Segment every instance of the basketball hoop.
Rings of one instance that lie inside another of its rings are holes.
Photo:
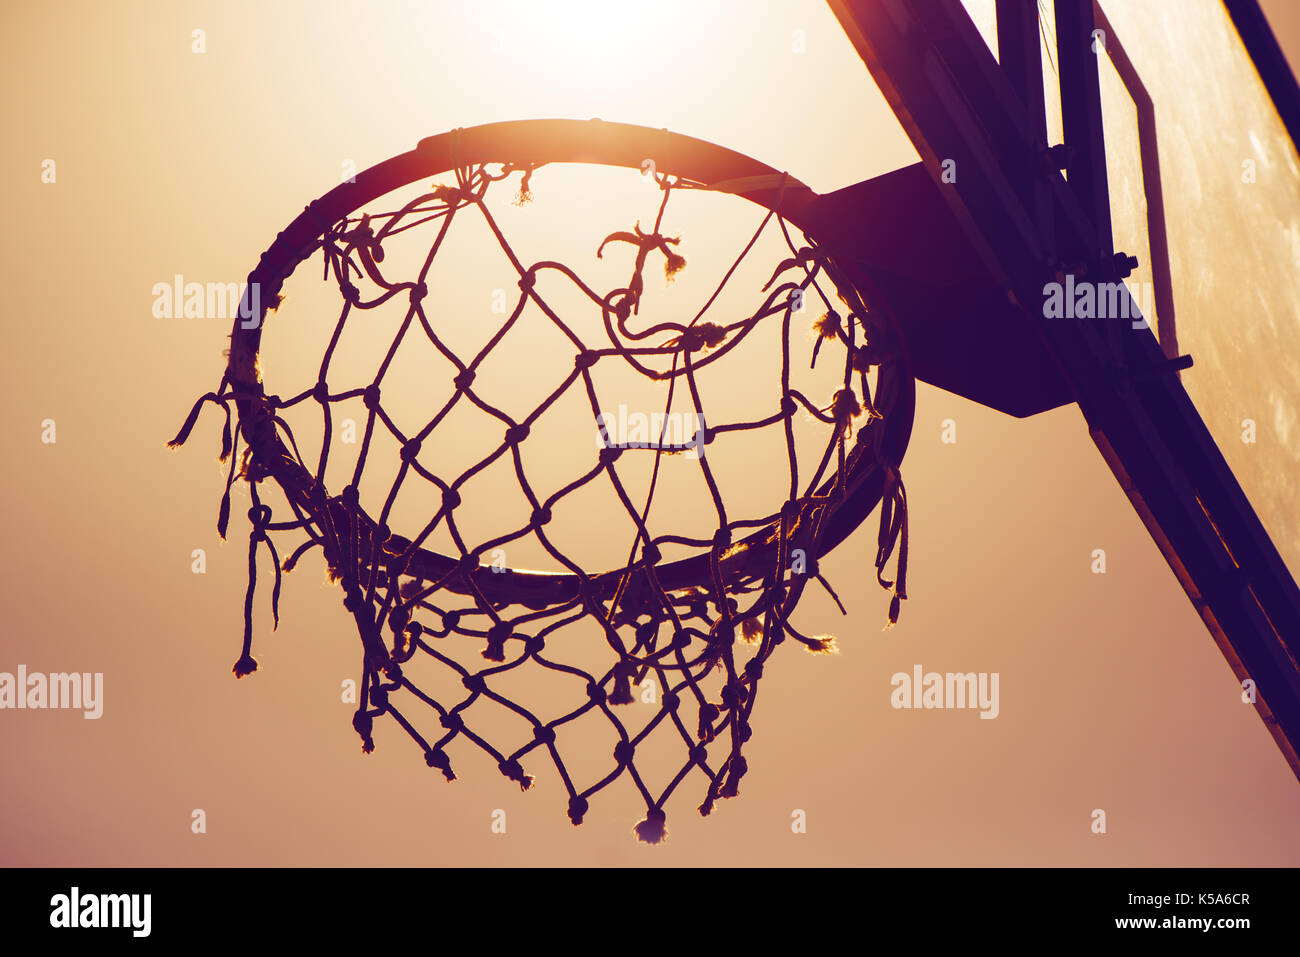
[[[738,792],[760,679],[776,648],[789,638],[811,651],[831,650],[832,639],[799,633],[789,620],[808,583],[819,582],[839,602],[817,563],[882,504],[875,574],[891,590],[890,623],[906,595],[907,517],[899,466],[911,431],[915,386],[888,305],[816,238],[828,213],[808,187],[747,157],[689,137],[620,124],[555,120],[494,124],[432,137],[314,200],[275,240],[250,275],[244,315],[235,320],[226,372],[217,391],[201,397],[172,445],[185,442],[205,401],[226,410],[222,458],[231,462],[217,527],[224,538],[234,481],[246,481],[252,504],[244,641],[234,674],[253,673],[253,613],[259,554],[266,549],[273,565],[272,610],[277,624],[280,575],[318,546],[358,628],[365,655],[354,727],[370,752],[376,718],[389,714],[449,781],[455,777],[448,749],[469,744],[491,757],[504,775],[528,789],[525,761],[547,753],[567,792],[569,818],[581,824],[592,796],[627,774],[646,805],[635,834],[648,843],[664,838],[666,800],[695,769],[707,778],[700,813]],[[703,192],[739,196],[768,211],[758,231],[778,230],[786,248],[748,314],[712,318],[713,296],[692,317],[654,314],[645,289],[661,263],[668,277],[688,267],[677,238],[661,231],[667,205]],[[527,200],[535,171],[550,165],[580,163],[642,171],[649,157],[659,199],[655,223],[614,223],[592,243],[591,263],[523,262],[508,242],[488,206],[504,190]],[[594,371],[608,366],[662,389],[666,410],[685,391],[700,427],[684,441],[625,447],[608,436],[570,483],[546,495],[531,488],[520,455],[542,415],[563,395],[585,393],[599,423]],[[715,517],[710,534],[655,533],[648,516],[661,461],[691,448],[721,455],[732,438],[766,429],[784,435],[790,491],[757,515],[729,511],[706,455],[694,456]],[[444,318],[429,308],[428,271],[461,218],[481,217],[517,273],[518,300],[496,335],[468,362],[445,342]],[[263,330],[293,271],[316,255],[343,302],[315,386],[286,399],[267,391],[259,364]],[[547,400],[524,417],[494,407],[479,368],[527,310],[539,313],[571,342],[571,364]],[[555,544],[547,532],[554,507],[598,482],[611,482],[636,530],[625,564],[588,569]],[[780,328],[782,374],[749,421],[714,423],[697,388],[700,372],[724,359],[758,329]],[[465,484],[492,462],[512,459],[532,513],[526,525],[508,536],[473,544],[457,535],[457,516],[477,508]],[[414,341],[433,346],[452,367],[445,404],[431,406],[421,428],[402,427],[386,406],[387,368],[401,349]],[[404,312],[395,338],[373,379],[339,389],[327,384],[336,343],[350,321],[393,303]],[[491,455],[454,478],[444,475],[429,447],[446,432],[453,407],[483,415],[503,436]],[[612,767],[586,787],[573,781],[556,739],[572,721],[600,716],[611,730]],[[367,418],[350,483],[327,489],[333,407],[360,398]],[[560,715],[541,715],[498,690],[503,677],[534,668],[571,681],[574,699]],[[842,371],[831,394],[808,396],[791,382],[803,327],[793,316],[802,302],[821,303],[809,362]],[[638,747],[659,727],[680,739],[685,761],[667,781],[653,786],[638,766]],[[603,638],[607,667],[590,670],[557,660],[562,632],[581,623]],[[506,709],[532,729],[515,746],[499,747],[477,730],[470,708],[488,704]],[[557,570],[535,571],[486,564],[494,549],[525,538],[545,546]],[[380,508],[366,501],[359,484],[381,441],[396,450],[396,473]],[[438,491],[439,504],[422,528],[390,526],[399,492],[417,486]],[[554,280],[599,321],[603,342],[585,339],[539,287]],[[412,229],[428,234],[423,268],[399,279],[385,246]],[[646,455],[652,476],[644,504],[633,502],[620,476],[620,460]],[[313,406],[325,422],[318,462],[308,465],[293,434]],[[627,284],[602,293],[580,277],[598,258],[628,265]],[[415,662],[434,663],[460,682],[454,697],[424,691],[413,677]],[[795,421],[823,434],[818,462],[797,462]],[[632,720],[633,685],[654,681],[658,706],[647,721]],[[393,209],[372,210],[377,199],[430,178],[451,176]],[[458,547],[448,554],[430,544],[436,529],[451,533]],[[453,649],[475,648],[485,667],[469,668]],[[284,500],[274,509],[264,500],[268,479]],[[897,550],[896,575],[884,576]]]

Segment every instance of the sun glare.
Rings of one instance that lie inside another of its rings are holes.
[[[672,18],[639,4],[609,2],[605,0],[558,0],[547,4],[509,4],[511,14],[504,18],[497,43],[519,63],[527,62],[538,83],[568,82],[579,86],[602,85],[619,82],[618,77],[632,78],[639,63],[644,62],[664,40]]]

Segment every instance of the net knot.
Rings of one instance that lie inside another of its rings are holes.
[[[747,763],[744,757],[738,754],[732,757],[726,782],[721,790],[721,796],[726,798],[735,797],[738,793],[739,781],[747,771]]]
[[[585,350],[575,355],[575,366],[579,371],[588,369],[595,364],[599,357],[599,353],[594,350]]]
[[[819,635],[801,640],[805,647],[810,653],[822,655],[835,655],[839,653],[838,643],[833,635]]]
[[[324,380],[320,380],[314,386],[312,392],[312,397],[323,406],[329,402],[329,396],[327,384]]]
[[[589,809],[589,805],[586,799],[577,795],[570,797],[568,808],[568,815],[573,825],[577,826],[581,824],[585,815]]]
[[[619,447],[607,446],[599,450],[598,457],[601,466],[608,466],[616,462],[624,450]]]
[[[545,649],[546,644],[545,639],[539,636],[532,636],[527,639],[525,645],[527,654],[531,656],[538,654]]]
[[[538,743],[546,745],[554,743],[556,739],[556,733],[553,728],[546,726],[538,726],[535,732],[535,739]]]
[[[455,780],[455,775],[452,771],[449,759],[445,752],[438,748],[434,748],[425,753],[426,764],[431,768],[437,769],[441,771],[447,781],[451,781]]]
[[[512,635],[512,629],[508,623],[502,622],[493,625],[489,630],[487,636],[487,644],[481,655],[486,659],[499,662],[505,660],[505,641]]]
[[[462,499],[460,494],[455,488],[448,488],[443,494],[443,506],[445,510],[450,510],[460,506]],[[477,567],[477,560],[475,560],[475,567]]]
[[[665,257],[665,276],[669,281],[687,264],[684,258],[668,247],[680,244],[680,237],[666,237],[656,232],[649,233],[643,232],[638,221],[634,227],[634,232],[618,231],[611,234],[604,239],[597,251],[597,258],[602,258],[605,246],[612,242],[621,242],[639,246],[638,268],[648,252],[658,249]]]
[[[462,683],[465,688],[472,693],[476,694],[480,694],[486,691],[486,683],[482,676],[475,674],[467,674],[462,679]]]
[[[393,639],[390,657],[394,662],[409,660],[416,650],[415,634],[407,624],[400,627],[392,627]]]
[[[448,206],[454,208],[462,204],[473,202],[478,198],[473,189],[467,186],[465,188],[443,184],[434,186],[432,192],[434,197]]]
[[[663,695],[661,700],[662,708],[667,711],[674,711],[680,706],[680,697],[671,691],[666,691]]]
[[[521,790],[527,790],[533,785],[533,778],[525,773],[518,761],[514,759],[503,760],[499,765],[499,769],[504,776],[520,785]]]
[[[822,339],[831,339],[838,338],[841,332],[842,324],[841,316],[833,309],[831,309],[813,323],[813,328],[817,336]]]
[[[746,676],[751,682],[756,684],[763,677],[763,664],[757,657],[749,661],[744,668],[744,672]]]
[[[745,686],[737,681],[730,681],[723,688],[721,694],[722,707],[726,710],[735,710],[740,708],[748,698],[748,691]]]
[[[881,358],[867,343],[856,348],[852,351],[851,362],[853,370],[859,372],[866,372],[873,366],[881,365]]]
[[[418,305],[428,294],[428,289],[426,283],[417,283],[412,285],[409,291],[410,301],[413,305]]]
[[[340,498],[345,507],[350,511],[357,510],[359,502],[359,494],[355,485],[347,485],[341,491]]]
[[[518,424],[510,427],[506,430],[505,437],[505,443],[512,445],[516,445],[524,441],[530,433],[530,427],[526,424]]]
[[[530,521],[530,525],[537,527],[543,526],[549,523],[552,519],[552,514],[549,507],[543,507],[536,510],[531,514]]]
[[[613,755],[620,767],[628,765],[632,762],[635,749],[631,741],[621,740],[614,746]]]
[[[251,507],[246,514],[252,526],[250,537],[253,541],[266,540],[266,529],[271,517],[271,510],[266,504],[258,504]]]
[[[719,715],[719,709],[711,703],[706,702],[700,705],[697,737],[701,742],[710,740],[713,736],[712,725]]]
[[[372,687],[370,695],[372,706],[377,709],[386,712],[389,706],[388,697],[388,691],[386,687],[377,684]]]
[[[846,438],[852,435],[852,419],[862,413],[862,406],[855,393],[850,389],[842,389],[835,392],[831,405],[824,410],[830,414],[836,425],[840,437]]]
[[[662,555],[659,549],[652,543],[647,542],[643,548],[642,555],[643,562],[648,566],[652,566],[657,564],[662,560]]]
[[[457,712],[449,712],[440,718],[440,723],[444,728],[457,733],[464,729],[464,725],[463,720]]]
[[[651,647],[657,634],[659,619],[652,619],[636,626],[635,634],[638,647]]]
[[[477,377],[475,371],[471,369],[464,369],[453,378],[453,384],[461,391],[467,391]]]
[[[709,322],[703,322],[688,328],[674,340],[674,344],[684,351],[690,352],[697,351],[702,348],[712,348],[718,345],[724,338],[725,330],[721,325]]]
[[[421,448],[421,441],[418,439],[410,439],[401,446],[400,457],[403,462],[409,464],[413,464],[417,458]]]
[[[587,686],[587,694],[589,698],[593,703],[598,704],[605,702],[607,696],[602,686],[595,682],[589,682]]]
[[[380,388],[376,383],[367,387],[363,394],[363,403],[365,408],[370,411],[377,411],[380,406],[380,399],[381,395]]]
[[[730,546],[732,542],[732,533],[730,527],[724,526],[715,531],[712,541],[712,546],[716,549],[724,549]]]
[[[615,705],[630,704],[633,699],[631,692],[631,679],[634,674],[634,666],[624,661],[617,664],[613,667],[614,685],[609,696],[609,703]]]
[[[363,750],[367,753],[371,752],[374,747],[372,735],[373,725],[373,718],[363,709],[359,709],[354,713],[352,722],[354,729],[363,740]]]
[[[646,814],[646,818],[635,826],[634,830],[637,837],[642,843],[655,844],[660,843],[666,836],[666,816],[664,811],[658,808],[649,808]]]

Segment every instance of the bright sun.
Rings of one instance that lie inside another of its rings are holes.
[[[510,3],[496,42],[506,47],[502,52],[528,60],[539,67],[539,83],[562,77],[578,82],[596,84],[605,82],[608,70],[632,70],[668,38],[672,19],[642,4],[615,2],[611,0],[555,0],[547,3]]]

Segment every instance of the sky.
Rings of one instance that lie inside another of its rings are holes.
[[[651,847],[632,838],[644,808],[625,779],[596,796],[580,828],[568,822],[565,791],[545,761],[525,793],[471,748],[452,749],[458,780],[446,783],[389,718],[375,721],[375,752],[363,754],[345,694],[362,658],[354,625],[315,550],[285,577],[275,632],[264,578],[253,609],[257,673],[236,681],[248,560],[247,490],[236,487],[228,542],[217,538],[221,414],[209,405],[183,449],[167,448],[197,397],[219,385],[230,318],[158,315],[158,284],[239,282],[302,207],[346,178],[441,131],[510,119],[598,117],[696,136],[755,158],[823,193],[911,164],[918,156],[824,3],[560,4],[546,17],[525,3],[430,4],[254,2],[8,4],[0,37],[8,147],[0,157],[15,225],[0,234],[8,290],[0,377],[8,401],[0,672],[102,674],[102,711],[0,709],[7,787],[0,801],[0,862],[8,865],[1293,866],[1300,862],[1297,781],[1100,455],[1075,407],[1018,420],[921,384],[904,474],[909,504],[909,592],[897,627],[884,631],[890,595],[874,582],[875,516],[821,563],[849,613],[818,592],[800,605],[800,629],[837,638],[838,655],[810,655],[787,642],[767,662],[740,794],[701,818],[704,779],[694,774],[667,803],[668,841]],[[1136,63],[1155,82],[1170,183],[1179,328],[1194,355],[1216,356],[1183,376],[1231,463],[1259,487],[1278,529],[1296,527],[1279,469],[1300,455],[1300,434],[1267,386],[1294,358],[1300,173],[1294,149],[1246,93],[1227,117],[1195,96],[1233,66],[1232,35],[1203,31],[1182,2],[1103,3]],[[609,289],[626,271],[626,249],[592,255],[605,235],[654,220],[658,192],[636,173],[588,178],[543,169],[532,206],[499,205],[500,220],[532,258],[578,262]],[[670,288],[651,265],[646,292],[670,315],[696,308],[763,217],[738,198],[681,195],[666,219],[688,264]],[[286,396],[311,386],[339,299],[310,261],[294,277],[264,339],[267,391]],[[430,280],[438,320],[469,346],[512,281],[480,225]],[[915,670],[998,676],[998,711],[895,708],[894,677]],[[524,331],[491,377],[501,402],[523,404],[555,379],[563,350]],[[717,456],[734,501],[778,501],[782,460],[761,449]],[[595,565],[624,554],[631,539],[607,523],[608,500],[568,516],[571,545]],[[715,392],[727,420],[760,405],[767,357],[737,350]],[[689,462],[675,461],[657,518],[706,521]],[[409,366],[393,401],[427,420],[438,378]],[[592,452],[590,423],[579,419],[537,468],[580,462]],[[387,342],[361,329],[339,360],[347,377],[373,369]],[[1294,63],[1300,53],[1300,21],[1285,1],[1265,4]],[[576,765],[596,776],[612,759],[585,731],[572,742]],[[497,477],[467,513],[490,529],[510,476]],[[1197,47],[1182,60],[1160,60],[1160,26]],[[1207,221],[1260,247],[1207,249]],[[567,649],[579,658],[600,653],[598,636],[575,632]],[[418,496],[398,509],[410,536],[429,507]],[[756,289],[783,254],[775,242],[755,267]],[[472,427],[440,452],[454,457],[482,438]],[[1236,439],[1243,417],[1260,423],[1254,447]],[[518,682],[518,694],[552,694],[541,677]],[[650,403],[630,385],[625,405]]]

